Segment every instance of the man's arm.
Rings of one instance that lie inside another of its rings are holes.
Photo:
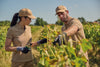
[[[74,35],[78,30],[78,27],[76,25],[72,25],[71,27],[64,31],[63,32],[67,33],[67,37],[68,36]]]

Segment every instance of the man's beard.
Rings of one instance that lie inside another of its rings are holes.
[[[61,21],[63,22],[68,22],[68,16],[66,14],[66,18],[63,18],[65,19]]]

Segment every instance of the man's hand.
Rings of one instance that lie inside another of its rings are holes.
[[[59,44],[59,47],[62,43],[62,35],[58,35],[58,37],[54,40],[53,44],[56,45],[57,42]]]
[[[20,51],[26,54],[27,53],[30,51],[30,48],[26,47],[17,47],[17,51]]]
[[[58,35],[58,37],[54,40],[53,44],[56,45],[57,42],[59,45],[59,47],[62,43],[62,41],[64,45],[65,43],[66,40],[65,40],[67,36],[67,35],[64,31],[62,35]]]

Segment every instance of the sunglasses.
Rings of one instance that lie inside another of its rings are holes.
[[[27,18],[29,18],[30,21],[32,19],[27,16],[25,16],[25,20]]]

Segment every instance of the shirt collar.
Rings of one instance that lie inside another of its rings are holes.
[[[25,25],[23,28],[23,26],[17,23],[16,26],[21,29],[25,29],[26,27]]]

